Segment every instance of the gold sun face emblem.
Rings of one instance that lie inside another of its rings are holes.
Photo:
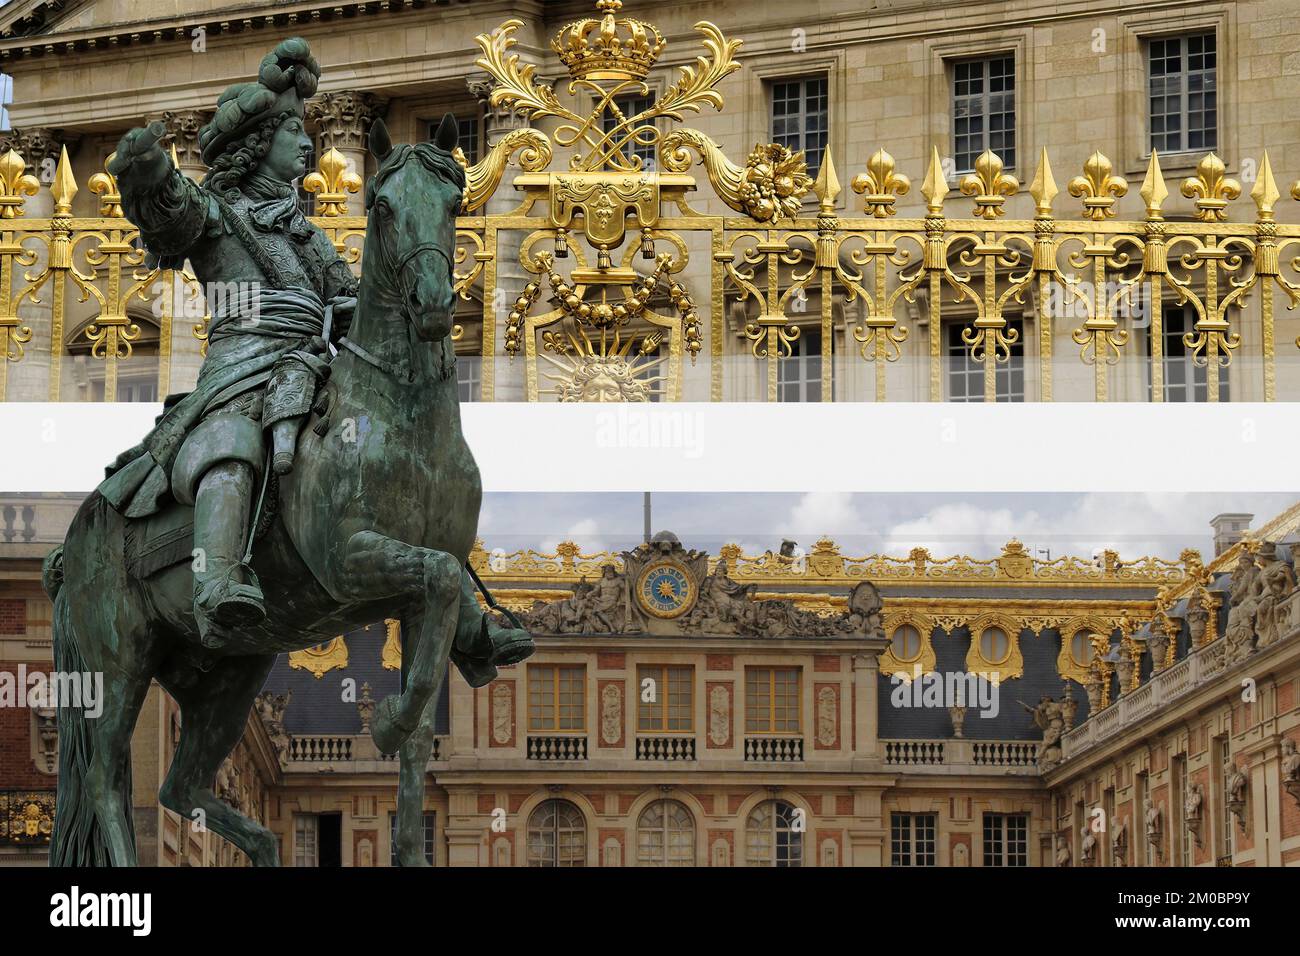
[[[595,335],[580,327],[575,330],[560,333],[546,332],[543,337],[544,351],[542,355],[559,373],[544,376],[555,384],[547,393],[557,395],[560,402],[647,402],[661,392],[666,376],[658,373],[665,358],[658,354],[663,334],[657,330],[640,338],[615,331],[601,330]]]

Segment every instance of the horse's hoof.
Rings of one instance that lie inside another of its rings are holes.
[[[494,650],[492,660],[497,665],[505,666],[518,663],[530,657],[535,652],[535,644],[531,636],[527,631],[516,629],[497,631],[493,636]]]
[[[380,753],[386,755],[396,754],[412,732],[401,728],[396,719],[400,702],[399,695],[388,695],[376,707],[371,726],[372,739]]]

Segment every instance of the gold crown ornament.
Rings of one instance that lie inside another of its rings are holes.
[[[597,0],[596,8],[604,14],[599,19],[587,18],[568,24],[557,33],[551,44],[553,49],[574,79],[586,79],[594,81],[614,80],[619,81],[644,79],[666,46],[666,41],[655,26],[632,18],[614,18],[622,6],[621,0]]]

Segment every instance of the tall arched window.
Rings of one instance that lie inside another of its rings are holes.
[[[645,809],[638,820],[637,833],[637,865],[648,866],[695,866],[695,831],[693,818],[688,809],[678,801],[665,799],[653,802]]]
[[[552,866],[580,867],[586,865],[586,839],[585,822],[579,809],[568,800],[552,799],[542,802],[530,815],[528,823],[528,866]]]
[[[753,866],[795,867],[802,865],[802,826],[796,829],[796,808],[786,801],[771,800],[760,804],[750,813],[746,826],[747,864]]]

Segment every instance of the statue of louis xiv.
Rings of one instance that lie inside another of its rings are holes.
[[[125,210],[164,269],[188,260],[207,294],[211,317],[208,352],[193,392],[169,398],[161,419],[141,444],[119,457],[98,489],[113,507],[130,519],[154,514],[170,496],[194,509],[195,582],[194,608],[204,646],[217,649],[225,643],[223,628],[255,625],[265,617],[262,591],[247,561],[250,514],[255,491],[267,465],[266,436],[270,436],[272,469],[280,475],[292,470],[298,433],[312,404],[318,383],[329,374],[326,339],[344,334],[355,303],[357,282],[328,237],[301,214],[293,182],[305,173],[312,145],[304,126],[305,101],[316,92],[320,69],[303,39],[284,40],[262,60],[257,81],[230,86],[220,97],[214,119],[200,130],[199,144],[209,171],[200,185],[182,176],[159,145],[160,123],[125,134],[109,170],[117,176]]]

